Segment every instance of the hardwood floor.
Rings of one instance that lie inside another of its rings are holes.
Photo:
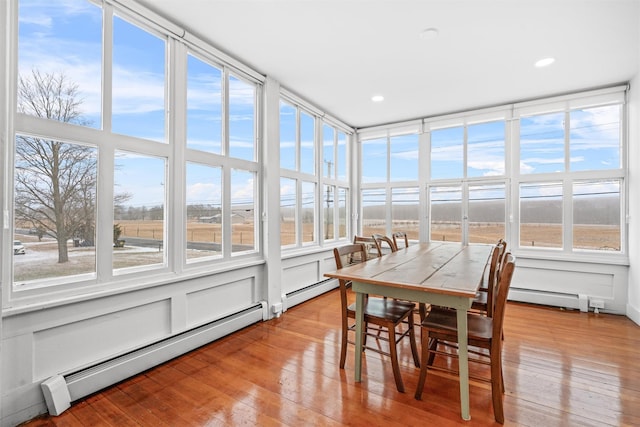
[[[401,347],[401,366],[407,393],[397,393],[389,359],[372,352],[363,360],[363,383],[355,383],[353,377],[353,345],[349,349],[346,370],[338,369],[340,324],[338,292],[334,291],[288,310],[281,318],[254,325],[78,402],[58,417],[42,417],[25,424],[31,426],[335,426],[495,425],[488,385],[474,382],[470,389],[472,421],[462,421],[459,414],[459,395],[457,379],[429,373],[422,401],[413,399],[419,371],[413,364],[408,344]],[[640,327],[623,316],[587,313],[513,303],[508,303],[503,356],[505,384],[505,425],[542,426],[640,426]]]

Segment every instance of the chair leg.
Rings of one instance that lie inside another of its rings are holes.
[[[439,341],[435,338],[429,340],[428,345],[429,352],[428,353],[427,363],[430,367],[433,363],[435,358],[435,352],[437,348],[438,342]]]
[[[495,421],[501,424],[504,424],[503,399],[503,384],[501,364],[499,360],[501,352],[491,353],[491,385],[492,399]]]
[[[346,325],[343,325],[342,331],[341,342],[340,367],[340,369],[344,369],[345,365],[347,349],[348,341],[348,330]]]
[[[429,364],[425,362],[430,358],[430,344],[427,330],[423,329],[421,332],[421,354],[422,364],[420,370],[419,380],[416,388],[415,397],[417,400],[421,400],[421,398],[426,378],[428,368]]]
[[[397,347],[395,333],[395,329],[393,325],[390,325],[388,329],[389,337],[389,344],[392,367],[397,388],[398,391],[404,393],[404,387],[400,371],[397,351]]]
[[[409,331],[409,336],[411,348],[412,353],[415,367],[420,368],[420,360],[416,343],[415,336],[415,330],[413,320],[413,312],[409,317],[408,325]]]

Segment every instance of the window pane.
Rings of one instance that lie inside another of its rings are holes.
[[[400,231],[407,233],[409,239],[414,240],[419,240],[419,191],[418,187],[411,187],[409,188],[393,188],[392,193],[392,233]]]
[[[385,190],[381,188],[382,189],[368,189],[362,190],[362,236],[370,236],[373,234],[386,234],[386,195]]]
[[[591,181],[575,182],[573,186],[573,249],[580,249],[608,251],[620,251],[621,245],[620,207],[621,203],[620,194],[620,181],[611,180],[609,181]]]
[[[315,174],[315,122],[313,117],[306,113],[301,111],[300,114],[300,171],[309,174]]]
[[[335,201],[335,187],[333,186],[325,185],[324,198],[324,227],[325,233],[324,240],[330,240],[335,239],[334,223]]]
[[[460,187],[431,187],[430,192],[431,212],[430,235],[432,241],[446,241],[461,242],[462,237],[461,220],[462,216],[461,203],[461,197],[462,193]]]
[[[188,54],[187,62],[187,148],[220,154],[222,150],[222,74],[221,70]]]
[[[166,264],[165,249],[165,196],[166,164],[165,159],[124,152],[120,151],[115,153],[114,190],[114,243],[113,266],[114,270],[130,267],[153,265],[161,265]],[[121,230],[121,235],[117,239],[117,229]]]
[[[520,174],[558,172],[563,172],[565,168],[564,139],[564,113],[555,113],[520,118]]]
[[[418,151],[419,143],[417,134],[410,135],[405,135],[392,137],[390,141],[390,181],[396,181],[418,180]]]
[[[620,105],[601,107],[571,111],[570,121],[571,125],[570,141],[571,171],[588,170],[619,169],[621,164],[620,157],[620,151],[621,143],[620,138],[621,132],[620,115],[621,109]]]
[[[362,183],[376,183],[387,182],[387,138],[381,138],[379,139],[375,139],[363,141],[361,145],[362,149],[362,175],[361,173]]]
[[[114,15],[113,24],[113,105],[112,130],[117,133],[164,142],[165,142],[165,58],[166,45],[165,41]]]
[[[347,220],[347,199],[348,189],[340,187],[338,189],[338,198],[337,202],[338,212],[338,234],[338,238],[347,238],[347,229],[348,225]]]
[[[463,178],[463,167],[464,127],[449,128],[441,129],[431,131],[431,179]]]
[[[280,183],[280,218],[281,240],[281,245],[284,246],[295,245],[297,242],[297,217],[296,213],[297,209],[297,203],[296,180],[285,178],[281,178]]]
[[[497,121],[493,122],[470,125],[467,128],[467,177],[500,176],[505,174],[505,121]]]
[[[561,182],[551,182],[549,183],[529,183],[520,185],[520,246],[555,248],[561,248],[563,244],[562,215],[562,199],[563,191]]]
[[[255,159],[255,114],[256,92],[255,85],[251,84],[229,75],[229,156],[252,161]]]
[[[187,211],[186,228],[186,256],[187,260],[211,256],[222,255],[222,176],[220,167],[214,167],[193,163],[186,163],[186,207]]]
[[[301,210],[302,228],[302,243],[312,243],[316,241],[315,236],[315,220],[316,202],[315,183],[311,182],[302,182]]]
[[[285,169],[296,170],[296,109],[292,106],[283,102],[280,102],[280,167]]]
[[[495,243],[500,239],[505,237],[505,211],[506,207],[505,194],[505,184],[497,184],[493,185],[469,185],[469,212],[468,216],[469,232],[469,243]]]
[[[232,252],[235,253],[255,250],[256,246],[255,210],[256,174],[252,172],[233,169],[231,172],[231,196]]]
[[[19,0],[19,21],[18,56],[19,66],[18,111],[30,115],[101,129],[102,59],[102,9],[85,0],[73,0],[62,2],[43,2],[39,0]],[[30,100],[43,99],[42,95],[51,100],[55,97],[63,102],[63,105],[41,101],[31,105]],[[48,83],[63,89],[58,96]]]
[[[325,124],[322,129],[323,129],[323,173],[325,177],[334,178],[336,175],[336,164],[334,156],[335,140],[335,132],[334,128]]]
[[[338,132],[337,161],[337,180],[347,181],[347,140],[346,135],[342,132]]]
[[[20,245],[14,245],[14,281],[16,285],[35,280],[65,277],[90,273],[95,274],[96,268],[95,236],[96,214],[97,149],[85,146],[17,134],[15,154],[15,213],[14,236],[25,248],[23,256]]]

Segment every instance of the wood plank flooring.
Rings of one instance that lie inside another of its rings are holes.
[[[365,426],[476,426],[495,425],[488,385],[473,382],[470,391],[472,421],[462,421],[459,414],[459,395],[457,379],[429,373],[422,402],[413,398],[419,371],[413,365],[408,344],[400,347],[402,372],[407,393],[397,393],[389,359],[372,352],[363,360],[363,383],[355,383],[353,377],[353,345],[349,349],[346,370],[338,369],[340,325],[338,292],[333,291],[288,310],[281,318],[254,325],[78,402],[58,417],[43,416],[24,425],[29,426]],[[587,313],[513,303],[508,303],[503,356],[505,383],[505,425],[545,427],[562,426],[640,426],[640,327],[623,316]]]

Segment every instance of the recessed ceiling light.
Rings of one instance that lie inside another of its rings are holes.
[[[420,38],[424,40],[432,40],[437,38],[439,34],[439,30],[436,28],[428,28],[420,32]]]
[[[535,63],[535,67],[537,67],[539,68],[548,66],[555,62],[555,59],[551,57],[547,57],[539,60]]]
[[[382,102],[384,100],[384,96],[380,95],[375,95],[370,99],[374,102]]]

